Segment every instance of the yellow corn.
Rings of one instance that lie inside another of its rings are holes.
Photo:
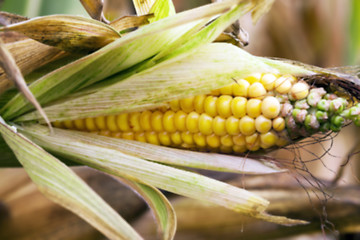
[[[309,94],[309,87],[307,83],[298,81],[292,76],[280,76],[267,73],[265,74],[254,74],[244,79],[237,80],[232,84],[213,91],[209,94],[186,98],[169,102],[168,107],[132,113],[123,113],[118,115],[81,119],[72,121],[54,122],[54,126],[71,129],[92,131],[102,135],[150,143],[165,146],[230,153],[242,153],[248,151],[256,151],[261,148],[266,149],[276,146],[285,146],[290,140],[284,130],[286,126],[285,116],[281,116],[282,103],[280,99],[284,99],[284,94],[293,100],[300,100],[306,98]]]

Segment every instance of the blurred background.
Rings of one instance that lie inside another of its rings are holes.
[[[179,220],[176,239],[321,239],[360,239],[358,221],[359,210],[345,209],[344,204],[357,204],[360,198],[358,188],[360,171],[359,154],[355,154],[346,165],[342,166],[352,152],[358,151],[360,130],[350,125],[337,136],[319,144],[311,144],[298,150],[282,150],[271,153],[282,161],[289,168],[295,157],[303,162],[309,161],[302,171],[274,176],[257,176],[249,177],[230,174],[222,174],[210,172],[201,172],[248,189],[253,189],[274,202],[269,209],[275,214],[282,214],[292,217],[310,220],[314,223],[306,227],[288,228],[251,220],[217,207],[211,206],[191,200],[169,195],[174,204]],[[360,64],[360,0],[276,0],[270,12],[254,25],[249,14],[240,20],[240,25],[249,35],[249,43],[245,50],[255,55],[290,59],[308,64],[329,68]],[[0,239],[105,239],[102,235],[73,214],[55,205],[40,195],[25,173],[20,169],[1,169],[0,175]],[[156,227],[146,206],[135,194],[110,177],[93,170],[78,167],[74,169],[117,210],[136,227],[145,239],[157,239]],[[88,16],[78,0],[6,0],[0,2],[1,11],[7,11],[30,17],[62,13]],[[134,14],[134,9],[130,0],[106,0],[104,14],[110,21],[122,16]],[[211,0],[173,0],[178,12],[209,3]],[[315,182],[315,188],[321,189],[320,194],[312,196],[312,192],[303,188],[311,187],[315,178],[321,179],[325,185]],[[336,193],[342,194],[345,198],[331,203],[330,196]],[[323,235],[322,229],[326,230],[327,235]],[[349,221],[344,227],[345,218]]]

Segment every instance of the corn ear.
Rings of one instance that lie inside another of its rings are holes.
[[[77,16],[57,15],[53,15],[49,16],[39,17],[0,28],[0,31],[15,31],[23,33],[28,37],[48,45],[57,47],[65,51],[78,53],[79,52],[86,53],[94,51],[112,42],[120,37],[119,33],[108,25],[97,21]]]

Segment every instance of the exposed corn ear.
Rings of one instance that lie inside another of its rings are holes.
[[[78,119],[73,121],[53,122],[56,127],[66,128],[92,132],[107,136],[145,142],[160,145],[204,151],[213,151],[227,153],[240,153],[286,145],[292,141],[302,137],[306,137],[315,132],[339,131],[347,118],[360,122],[356,114],[359,110],[358,106],[345,110],[348,105],[346,99],[328,93],[322,88],[310,87],[309,84],[290,75],[267,74],[255,74],[243,79],[237,80],[232,84],[213,91],[207,95],[202,95],[171,101],[163,107],[145,111],[128,113],[92,118]]]

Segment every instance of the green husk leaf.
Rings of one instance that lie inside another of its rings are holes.
[[[78,60],[43,77],[29,86],[31,90],[40,103],[44,104],[97,82],[107,77],[141,62],[161,51],[164,46],[180,37],[190,29],[198,24],[197,21],[201,19],[207,19],[223,12],[240,0],[232,0],[208,5],[174,15],[145,26],[118,39],[112,43],[102,48],[96,52]],[[27,111],[31,110],[32,106],[25,101],[21,95],[17,95],[3,107],[0,111],[4,119],[11,119],[22,114]],[[146,44],[146,48],[142,47]]]
[[[66,166],[57,159],[51,155],[22,135],[16,132],[16,129],[8,125],[0,118],[0,132],[7,143],[23,166],[33,181],[44,195],[53,201],[77,214],[111,239],[142,239],[139,235],[108,205],[90,188],[76,175]]]
[[[166,240],[170,240],[174,238],[176,230],[177,223],[176,214],[171,204],[163,194],[157,189],[151,186],[139,183],[122,178],[119,178],[122,182],[128,185],[131,189],[135,191],[145,200],[155,216],[159,230],[159,233],[163,236],[162,239]]]
[[[270,10],[272,6],[275,1],[276,0],[252,0],[256,6],[253,12],[252,13],[252,19],[254,24],[258,22],[260,18],[264,15]]]
[[[152,13],[156,16],[152,19],[150,19],[150,22],[154,22],[159,20],[176,14],[175,8],[173,4],[172,0],[156,0],[152,6],[149,11],[149,13]]]
[[[28,37],[48,45],[57,47],[68,52],[84,52],[86,53],[94,51],[112,42],[120,37],[119,33],[110,26],[101,22],[83,17],[67,15],[51,15],[49,16],[38,17],[32,19],[0,28],[0,31],[15,31],[23,33]]]
[[[212,43],[199,48],[196,52],[181,59],[178,58],[165,61],[155,66],[92,94],[77,98],[45,108],[45,111],[52,121],[58,120],[75,119],[100,115],[107,115],[127,111],[137,111],[166,105],[166,102],[176,99],[180,99],[193,95],[197,95],[207,93],[222,86],[232,83],[236,79],[245,77],[255,72],[267,72],[280,73],[276,67],[281,68],[281,73],[302,74],[311,74],[312,72],[300,67],[273,60],[271,61],[272,67],[265,63],[262,58],[256,57],[232,45],[223,43]],[[20,117],[17,121],[41,120],[37,113],[33,112]]]
[[[94,141],[92,137],[86,137],[73,134],[69,131],[60,129],[55,129],[55,133],[50,135],[48,129],[40,125],[31,125],[33,126],[22,127],[21,131],[32,140],[49,151],[62,155],[82,164],[84,164],[107,173],[134,181],[143,183],[188,197],[205,201],[220,205],[237,212],[250,216],[281,224],[299,224],[304,223],[303,221],[288,219],[284,217],[272,216],[268,215],[265,211],[269,203],[268,201],[253,194],[243,189],[237,188],[222,182],[194,173],[149,161],[125,154],[117,149],[108,147]]]

